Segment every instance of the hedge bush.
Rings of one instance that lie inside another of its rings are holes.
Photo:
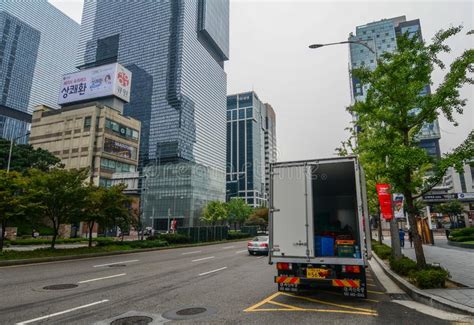
[[[412,271],[416,271],[417,270],[417,266],[416,262],[404,256],[401,257],[403,258],[396,260],[395,258],[391,257],[389,261],[390,267],[393,271],[403,276],[408,276]]]
[[[227,235],[227,239],[230,240],[236,239],[240,239],[252,237],[252,235],[248,233],[237,231],[229,231]]]
[[[414,271],[410,272],[410,278],[418,287],[422,289],[441,288],[445,288],[445,282],[450,276],[448,271],[438,267],[438,268],[431,267],[427,269]]]
[[[144,241],[136,240],[134,241],[110,241],[112,242],[105,241],[99,242],[97,243],[97,247],[111,246],[117,246],[135,248],[147,248],[164,247],[169,245],[166,241],[158,240],[150,240]]]
[[[388,246],[384,244],[380,244],[376,242],[372,242],[372,248],[373,250],[377,255],[379,257],[382,259],[389,259],[392,253],[391,248]]]
[[[457,237],[470,236],[474,237],[474,227],[467,227],[469,228],[464,228],[453,230],[451,231],[450,236],[453,237]]]
[[[50,245],[52,240],[50,239],[37,238],[39,239],[30,238],[28,239],[27,239],[8,240],[7,243],[11,245]],[[67,244],[83,242],[87,242],[89,240],[86,238],[60,238],[56,240],[56,244]],[[109,237],[98,237],[93,239],[94,242],[113,242],[114,240],[113,238]]]
[[[147,237],[147,240],[153,241],[158,240],[165,241],[169,244],[184,244],[189,243],[192,241],[191,240],[188,236],[180,234],[157,234],[159,235],[155,235]]]
[[[463,242],[474,241],[474,235],[470,236],[464,236],[450,237],[450,241],[459,242]]]

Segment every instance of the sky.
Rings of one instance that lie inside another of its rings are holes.
[[[474,29],[474,2],[470,1],[323,1],[231,0],[230,13],[230,59],[226,64],[228,94],[254,90],[262,101],[270,103],[276,112],[278,161],[318,158],[334,156],[336,147],[349,136],[346,130],[352,117],[345,111],[350,102],[350,88],[348,71],[349,53],[346,45],[328,47],[312,50],[308,49],[308,44],[335,42],[346,40],[350,32],[355,32],[356,26],[382,19],[405,15],[407,20],[420,19],[424,40],[429,41],[438,30],[458,25],[464,25],[464,31],[448,42],[453,51],[441,57],[448,65],[465,50],[474,47],[474,36],[465,36],[467,31]],[[444,118],[440,118],[441,137],[440,144],[442,152],[447,152],[460,144],[474,127],[474,88],[465,86],[461,91],[461,95],[469,100],[463,114],[455,117],[459,124],[456,128]],[[80,22],[83,4],[82,0],[51,0],[49,1],[76,21]],[[432,74],[434,91],[443,78],[446,72],[438,69]]]

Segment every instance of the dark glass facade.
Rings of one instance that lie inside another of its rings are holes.
[[[161,208],[169,203],[164,202],[169,187],[177,178],[169,177],[172,173],[155,172],[165,165],[168,170],[173,168],[179,170],[183,164],[215,170],[206,174],[213,178],[211,183],[220,185],[220,195],[203,192],[201,187],[194,187],[193,177],[199,177],[191,172],[187,185],[188,207],[175,215],[186,220],[185,224],[192,223],[198,219],[200,208],[195,207],[211,199],[225,199],[225,167],[226,75],[223,66],[228,57],[228,38],[229,4],[227,0],[177,0],[173,1],[85,1],[77,62],[77,67],[86,67],[117,61],[132,72],[132,86],[130,102],[124,106],[124,114],[140,120],[142,124],[140,147],[140,168],[146,179],[142,185],[147,188],[144,209],[146,220],[167,218],[168,212]]]
[[[0,137],[10,139],[24,135],[29,129],[31,121],[31,116],[34,106],[43,104],[53,107],[57,107],[57,88],[63,74],[74,70],[74,60],[79,32],[79,25],[52,5],[46,0],[24,1],[7,1],[0,1],[0,106],[4,108],[5,115],[0,110]],[[28,140],[25,136],[16,141],[24,144]],[[16,114],[15,110],[21,112]]]
[[[396,39],[397,35],[404,34],[421,36],[421,25],[419,19],[407,21],[405,16],[402,16],[389,19],[385,19],[356,27],[356,31],[355,35],[351,33],[349,40],[365,42],[374,52],[369,51],[366,47],[358,44],[350,44],[350,59],[352,68],[362,67],[366,67],[370,69],[375,69],[377,64],[377,58],[384,53],[395,51],[397,47]],[[434,157],[441,157],[439,146],[440,131],[437,119],[434,122],[425,124],[420,131],[416,138],[420,141],[420,147],[427,149],[427,153]],[[365,100],[367,86],[362,86],[357,78],[351,78],[351,93],[353,101]],[[430,93],[430,87],[428,84],[419,95],[423,96]],[[417,108],[412,109],[413,114],[417,114]]]
[[[229,200],[234,197],[240,197],[246,200],[247,203],[256,207],[262,205],[266,205],[267,199],[265,188],[265,175],[267,159],[267,153],[266,146],[268,133],[266,126],[268,122],[267,117],[267,104],[262,103],[254,91],[227,96],[227,140],[226,199]]]

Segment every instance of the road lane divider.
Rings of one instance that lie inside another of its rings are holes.
[[[122,274],[118,274],[110,276],[109,276],[98,278],[86,280],[80,281],[77,283],[80,284],[87,283],[96,281],[108,279],[117,277],[124,276],[127,274],[125,273],[120,273]]]
[[[227,269],[227,267],[223,267],[215,270],[207,271],[209,272],[200,273],[199,276],[203,276],[209,274],[221,271],[225,269]]]
[[[215,256],[209,256],[211,257],[206,257],[198,259],[192,260],[192,262],[196,262],[206,260],[215,258]]]
[[[31,323],[39,321],[53,317],[61,315],[78,310],[90,307],[110,301],[107,299],[103,299],[105,300],[98,301],[88,304],[69,309],[51,314],[50,314],[33,319],[16,323],[16,325],[22,325]]]
[[[235,246],[228,246],[226,247],[221,248],[223,249],[228,249],[235,248]]]
[[[116,262],[104,264],[95,265],[92,267],[96,268],[99,267],[103,267],[113,265],[129,263],[137,262],[140,260],[128,260],[126,261]]]
[[[183,255],[185,255],[194,254],[201,253],[203,251],[195,251],[191,252],[187,252],[181,254]]]
[[[246,249],[244,250],[236,251],[235,253],[237,254],[249,251]]]

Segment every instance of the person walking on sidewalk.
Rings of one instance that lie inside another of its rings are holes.
[[[401,227],[399,230],[400,246],[400,247],[404,248],[405,233],[403,229]]]

